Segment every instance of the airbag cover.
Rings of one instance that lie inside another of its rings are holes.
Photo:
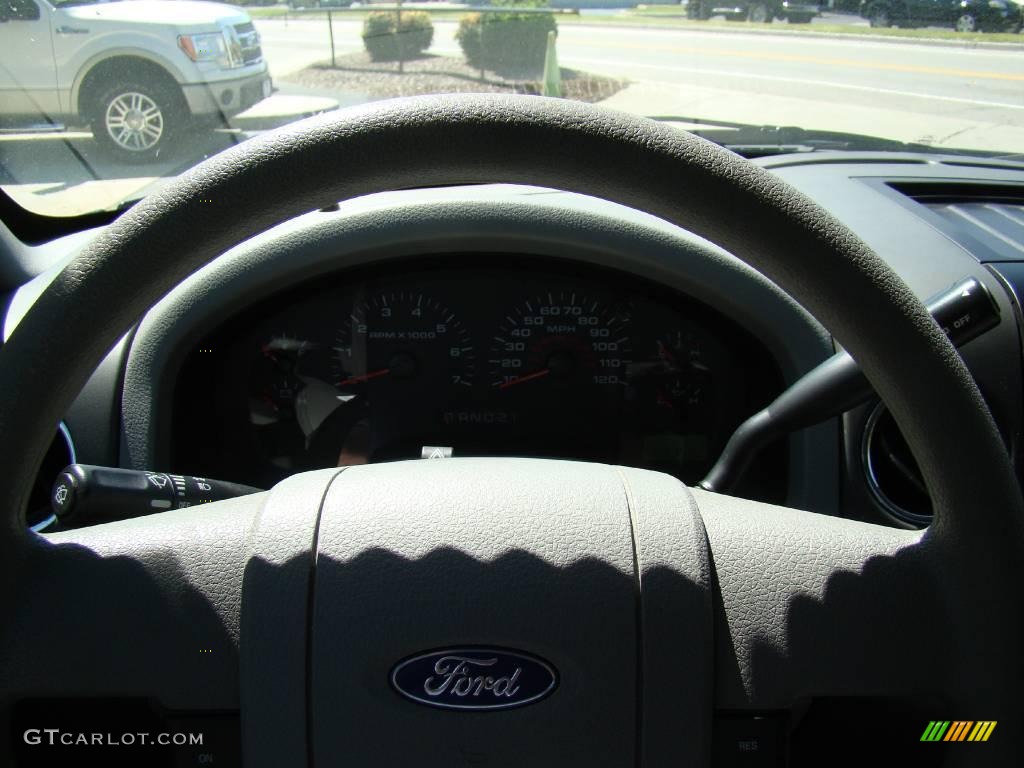
[[[619,468],[581,463],[520,460],[455,459],[354,467],[343,472],[328,491],[321,514],[315,572],[310,686],[314,764],[399,765],[619,766],[636,764],[639,744],[643,644],[633,510],[627,483]],[[430,706],[450,700],[452,684],[486,702],[539,674],[539,666],[549,666],[558,684],[534,700],[495,711]],[[684,563],[672,579],[654,579],[668,592],[703,595],[708,587],[687,574],[706,573],[706,563]],[[420,702],[397,690],[391,678],[403,661],[421,656],[434,657],[420,684],[403,675],[402,688],[420,687]],[[692,646],[710,645],[710,619],[697,599],[697,615],[686,616],[687,604],[678,603],[680,619],[690,619]],[[706,708],[706,674],[662,682],[677,685],[678,697]],[[698,718],[690,735],[680,722],[675,762],[688,747],[700,751],[705,736]],[[667,514],[689,521],[688,494],[679,483],[653,473],[636,474],[665,480],[677,489],[679,506]],[[481,662],[493,659],[498,672],[490,677]],[[512,682],[517,654],[523,656],[520,675]],[[688,526],[689,535],[702,537],[700,526]],[[699,543],[679,551],[704,553]],[[448,681],[462,658],[471,659]],[[676,650],[686,659],[687,646]]]

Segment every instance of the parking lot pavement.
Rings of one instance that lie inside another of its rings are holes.
[[[79,130],[19,133],[15,130],[0,131],[0,184],[23,207],[53,215],[73,215],[91,210],[115,208],[123,201],[141,197],[155,189],[162,178],[174,176],[207,158],[250,137],[256,132],[280,126],[317,113],[336,109],[339,103],[331,97],[288,94],[276,94],[231,119],[229,126],[220,129],[197,131],[176,147],[169,157],[145,164],[117,162],[101,151],[89,132]]]
[[[52,215],[72,215],[91,210],[115,208],[122,200],[143,196],[152,190],[162,177],[174,176],[203,159],[242,140],[245,135],[235,131],[209,131],[183,145],[174,158],[138,165],[113,161],[98,148],[90,133],[78,131],[35,134],[13,133],[0,134],[0,181],[8,193],[23,207]]]

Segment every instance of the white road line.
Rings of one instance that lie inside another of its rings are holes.
[[[699,74],[722,77],[838,89],[905,98],[912,98],[982,107],[1017,110],[1024,110],[1024,103],[999,102],[892,89],[822,80],[789,77],[674,65],[644,63],[600,58],[580,57],[565,53],[559,57],[563,65],[578,64],[625,69],[642,69],[683,74]],[[432,47],[430,52],[443,55],[462,56],[462,50],[457,47]],[[675,84],[671,81],[655,81]]]
[[[624,31],[646,36],[678,41],[685,39],[695,39],[703,42],[725,40],[740,44],[753,42],[783,47],[790,50],[794,49],[795,35],[774,35],[762,33],[734,33],[690,31],[656,30],[648,28],[608,27],[565,25],[559,31],[560,38],[564,34],[567,43],[586,44],[585,41],[570,38],[584,37],[583,32],[594,33],[619,40]],[[972,57],[987,57],[1011,59],[1020,63],[1024,49],[971,48],[952,46],[941,46],[906,43],[878,42],[846,38],[837,34],[833,39],[808,36],[799,39],[799,47],[814,46],[834,50],[838,47],[855,47],[859,50],[871,49],[906,52],[944,58],[950,55],[962,55]]]
[[[1020,110],[1024,110],[1024,103],[1016,104],[971,99],[865,86],[818,80],[746,73],[702,68],[615,61],[607,59],[583,58],[572,56],[559,56],[562,63],[568,64],[574,62],[587,65],[618,66],[625,68],[640,68],[689,74],[698,74],[785,83],[859,91],[869,93],[908,97],[978,106]]]

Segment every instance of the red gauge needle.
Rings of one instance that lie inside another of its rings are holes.
[[[386,368],[360,375],[350,377],[339,382],[338,386],[343,386],[366,381],[386,375],[391,372],[391,368]]]
[[[505,389],[512,386],[523,383],[543,377],[551,373],[550,369],[546,368],[535,372],[516,378],[507,381],[499,385],[499,389]]]

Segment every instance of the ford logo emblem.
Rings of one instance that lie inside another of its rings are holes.
[[[557,686],[557,675],[553,667],[539,658],[522,652],[486,647],[463,647],[421,653],[399,662],[391,672],[392,686],[403,696],[418,703],[440,708],[460,710],[491,710],[512,708],[536,702],[550,694]]]

